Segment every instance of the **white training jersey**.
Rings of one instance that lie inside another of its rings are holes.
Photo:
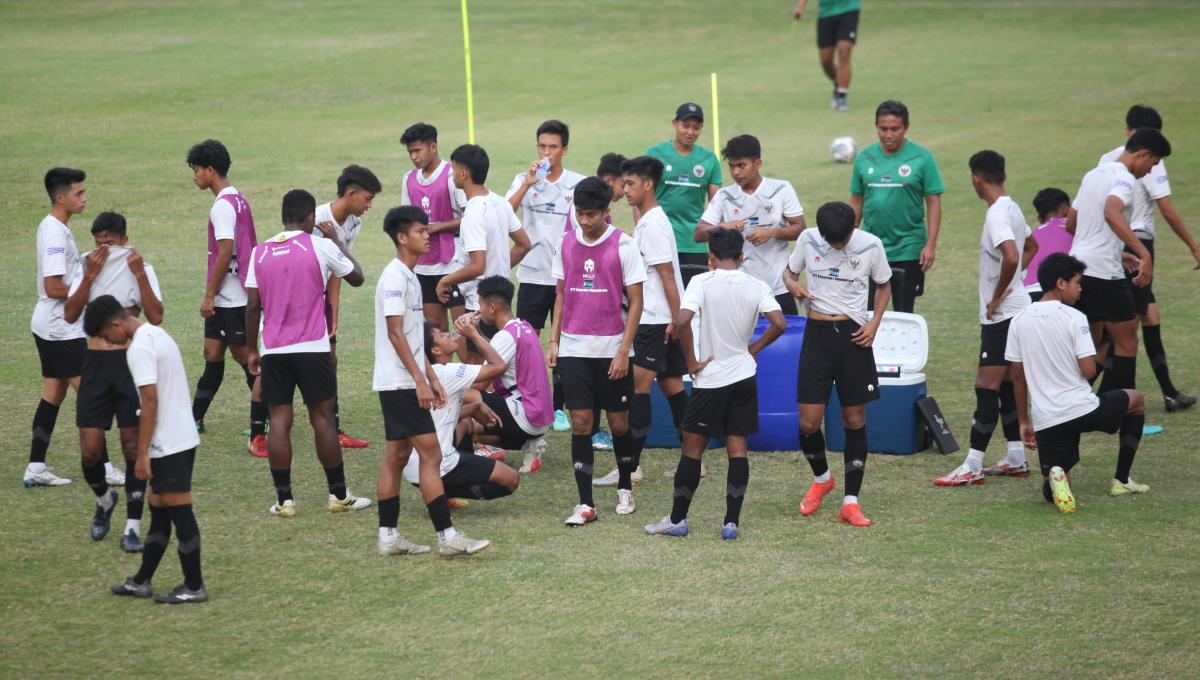
[[[695,358],[701,363],[712,356],[712,362],[692,378],[695,388],[718,388],[756,375],[757,365],[748,348],[760,315],[782,309],[767,284],[743,271],[719,269],[699,274],[691,279],[684,295],[681,307],[694,312],[698,321],[699,335],[699,355]]]
[[[810,227],[802,232],[787,264],[788,270],[797,275],[807,273],[806,287],[813,299],[804,301],[816,312],[831,315],[845,315],[861,325],[867,323],[870,317],[867,309],[870,280],[879,285],[891,279],[891,273],[881,241],[877,236],[856,228],[846,245],[840,249],[834,248],[821,236],[817,227]]]
[[[1129,219],[1134,186],[1138,182],[1123,163],[1111,162],[1096,167],[1084,176],[1072,205],[1077,214],[1075,233],[1070,253],[1086,265],[1085,276],[1102,279],[1117,280],[1125,278],[1120,256],[1125,245],[1108,224],[1104,214],[1105,205],[1109,196],[1117,197],[1124,206],[1125,217]]]
[[[191,396],[183,362],[177,344],[162,328],[143,322],[135,332],[126,352],[126,360],[134,383],[138,388],[155,384],[157,400],[157,414],[149,450],[149,458],[160,458],[198,447],[199,439],[191,410]]]
[[[1135,183],[1133,194],[1133,202],[1130,212],[1130,225],[1140,238],[1152,240],[1156,237],[1155,226],[1155,211],[1158,200],[1172,195],[1164,160],[1161,160],[1151,168],[1150,172]],[[1124,146],[1120,146],[1101,157],[1100,164],[1115,162],[1124,151]]]
[[[388,336],[387,317],[403,316],[403,332],[410,350],[420,370],[425,371],[426,359],[424,348],[424,321],[422,297],[420,284],[414,272],[398,259],[394,258],[382,271],[376,288],[375,299],[375,358],[373,378],[373,391],[388,391],[402,389],[415,389],[416,383],[401,361]]]
[[[1035,430],[1043,430],[1087,414],[1098,406],[1099,401],[1079,368],[1078,359],[1096,354],[1087,318],[1083,313],[1056,300],[1034,302],[1016,315],[1010,324],[1006,344],[1005,357],[1008,361],[1021,362],[1030,397],[1032,423]]]
[[[572,205],[574,188],[585,176],[564,168],[559,178],[552,182],[547,179],[540,180],[528,189],[520,204],[522,225],[531,242],[531,250],[517,267],[517,278],[520,283],[554,286],[555,282],[552,271],[553,259],[563,235],[563,226]],[[515,194],[524,183],[526,172],[517,174],[505,195],[506,200]]]
[[[140,310],[145,307],[137,279],[128,265],[128,258],[134,248],[123,246],[109,246],[109,254],[101,270],[92,283],[88,295],[88,302],[105,295],[111,295],[125,308],[137,306]],[[84,267],[83,263],[92,251],[88,251],[82,255],[69,289],[68,297],[75,294],[81,285],[84,275]],[[154,267],[144,263],[143,267],[151,290],[161,303],[163,299]]]
[[[1032,233],[1018,205],[1008,195],[999,197],[987,210],[981,237],[979,263],[979,312],[981,324],[986,325],[1000,323],[1010,318],[1030,303],[1030,297],[1024,290],[1020,260],[1025,241]],[[995,311],[991,320],[987,320],[986,309],[991,300],[1001,272],[1002,258],[1001,244],[1012,241],[1018,253],[1018,264],[1010,280],[1006,285],[1009,291]]]
[[[437,181],[444,181],[446,185],[453,214],[460,219],[468,202],[464,190],[455,187],[450,177],[442,175],[443,171],[452,172],[449,162],[442,160],[431,175],[427,176],[420,168],[413,168],[404,175],[401,184],[401,205],[414,205],[408,190],[408,182],[413,176],[419,185],[426,187]],[[449,262],[432,264],[417,264],[413,270],[419,275],[440,276],[450,273],[463,265],[463,254],[461,234],[457,234],[454,239],[455,249],[454,255]]]
[[[352,214],[348,214],[345,222],[340,224],[335,220],[331,210],[332,203],[327,203],[318,206],[315,211],[315,223],[330,222],[334,224],[339,239],[344,245],[347,252],[351,252],[360,234],[362,226],[362,218]],[[324,235],[319,228],[313,228],[312,237],[324,239]]]
[[[485,258],[484,272],[475,281],[497,275],[507,278],[511,277],[510,234],[522,228],[520,222],[505,199],[492,191],[485,195],[469,199],[462,217],[460,232],[466,257],[463,262],[469,261],[470,253],[484,250]]]
[[[787,218],[802,216],[804,212],[792,185],[787,181],[763,177],[760,184],[753,193],[748,194],[737,184],[724,187],[715,194],[702,215],[701,220],[713,225],[733,221],[747,220],[742,234],[748,237],[756,228],[763,228],[787,226]],[[789,242],[778,239],[772,239],[756,246],[747,239],[744,244],[742,269],[768,284],[774,295],[785,294],[786,288],[781,278],[789,256]]]
[[[517,425],[526,433],[532,435],[538,435],[545,434],[550,428],[550,424],[539,427],[532,424],[525,413],[520,393],[516,391],[517,385],[517,345],[516,340],[509,332],[499,332],[489,341],[492,346],[506,364],[506,369],[500,380],[506,389],[514,390],[504,399]],[[518,323],[516,319],[512,319],[505,326]]]
[[[434,364],[432,368],[446,391],[447,399],[445,406],[431,411],[442,457],[440,465],[440,475],[444,476],[450,472],[459,464],[460,455],[455,445],[455,430],[460,418],[461,408],[466,391],[471,388],[477,378],[482,366],[458,363]],[[403,471],[404,479],[413,484],[419,484],[419,457],[414,450]]]
[[[671,323],[673,318],[658,265],[669,263],[673,266],[673,276],[678,296],[682,298],[683,286],[674,231],[670,221],[661,206],[656,206],[642,216],[635,227],[633,237],[642,258],[646,265],[646,281],[643,287],[644,306],[640,325],[662,325]]]
[[[37,258],[36,263],[37,276],[36,285],[38,297],[31,319],[32,333],[45,340],[56,341],[85,338],[82,323],[82,315],[73,324],[64,320],[65,299],[50,298],[46,292],[44,279],[49,276],[62,276],[64,284],[70,287],[82,261],[70,228],[52,215],[47,215],[39,224],[36,235]]]
[[[646,282],[646,268],[635,243],[632,238],[609,224],[603,235],[595,243],[587,243],[580,228],[565,235],[564,238],[575,238],[582,246],[591,248],[598,247],[610,238],[619,238],[618,252],[621,265],[623,287]],[[560,330],[559,357],[605,358],[609,359],[614,358],[619,350],[623,334],[609,335],[589,335],[568,333]],[[554,257],[553,271],[556,282],[565,279],[562,251],[561,247]],[[623,307],[620,312],[623,321],[627,320],[627,312]],[[633,356],[633,349],[631,345],[628,356]]]
[[[209,219],[213,226],[215,241],[228,240],[234,243],[230,265],[214,299],[214,306],[222,308],[244,307],[247,303],[246,292],[236,271],[237,265],[237,245],[235,233],[237,214],[233,206],[227,201],[221,200],[221,197],[239,193],[235,187],[229,186],[219,192],[210,211]]]

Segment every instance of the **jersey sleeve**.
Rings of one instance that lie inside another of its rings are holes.
[[[785,182],[782,189],[779,193],[779,198],[782,214],[785,218],[801,216],[805,213],[793,186],[789,182]]]
[[[153,267],[147,264],[144,267],[151,290],[157,299],[161,302],[163,301],[160,285]]]
[[[249,259],[249,266],[243,287],[248,289],[251,288],[258,288],[256,280],[255,267],[257,257],[258,247],[256,246]],[[314,239],[314,243],[316,243],[317,239]]]
[[[401,182],[401,186],[400,205],[413,205],[408,190],[408,180],[410,173],[418,171],[415,169],[405,174]]]
[[[516,355],[516,341],[509,332],[499,332],[491,339],[490,343],[497,353],[505,363],[512,365]]]
[[[354,271],[354,264],[337,246],[327,239],[314,240],[313,241],[316,248],[317,254],[325,274],[323,278],[328,280],[330,274],[341,278]]]
[[[1095,355],[1096,351],[1087,319],[1081,314],[1076,315],[1072,315],[1070,323],[1071,325],[1070,331],[1075,335],[1075,354],[1077,358],[1082,358]]]
[[[1013,235],[1014,231],[1008,223],[1007,211],[1002,214],[997,210],[989,210],[986,215],[984,229],[984,236],[986,241],[991,248],[997,248],[1006,241],[1010,241],[1014,240]]]
[[[470,213],[464,213],[460,227],[460,234],[462,239],[464,252],[486,251],[487,247],[486,236],[486,226],[481,211],[475,210]]]
[[[1151,170],[1149,173],[1140,180],[1144,188],[1151,198],[1156,201],[1171,195],[1171,190],[1167,173],[1164,162],[1160,160]]]
[[[404,316],[407,311],[405,301],[408,286],[405,278],[393,272],[386,272],[381,282],[379,293],[382,297],[382,309],[385,317],[396,316]]]
[[[864,161],[864,156],[860,154],[856,156],[852,169],[850,187],[850,194],[862,197],[865,193],[865,185],[862,178],[861,167]]]
[[[134,384],[139,387],[157,383],[157,364],[155,354],[146,343],[131,343],[126,354],[126,359]]]
[[[756,279],[755,280],[758,284],[760,294],[758,302],[758,310],[759,314],[764,314],[775,311],[781,311],[782,309],[778,301],[772,293],[771,287]]]
[[[465,211],[468,200],[464,190],[454,186],[452,177],[448,179],[448,190],[450,193],[452,204],[452,210],[456,216],[461,217]]]
[[[647,228],[642,238],[641,256],[648,267],[672,262],[675,249],[674,244],[669,236],[673,236],[669,224],[655,224]]]
[[[708,171],[708,184],[719,186],[723,183],[723,179],[721,165],[719,161],[715,155],[711,155],[708,159],[707,164],[709,166]]]
[[[881,284],[889,281],[892,277],[892,269],[888,262],[884,251],[882,245],[875,249],[870,274],[871,279],[877,284]]]
[[[560,242],[559,246],[552,255],[552,267],[551,265],[552,276],[557,280],[564,280],[565,277],[564,272],[563,255],[565,239],[571,238],[575,238],[573,231],[567,231],[563,236],[564,241]]]
[[[446,392],[448,399],[456,399],[461,400],[463,393],[473,385],[482,369],[482,365],[477,365],[457,363],[439,365],[434,368],[438,378]]]
[[[66,233],[58,229],[47,230],[47,235],[43,242],[39,256],[41,261],[42,278],[53,276],[65,276],[67,272],[67,253],[70,246]]]
[[[1126,206],[1131,205],[1133,190],[1132,175],[1126,176],[1120,175],[1114,178],[1107,195],[1116,197]]]
[[[645,282],[647,278],[645,263],[632,239],[618,230],[617,234],[622,238],[618,248],[622,271],[623,284],[627,286]]]
[[[215,240],[235,240],[236,213],[233,207],[227,200],[217,200],[210,211],[210,220],[213,226]]]
[[[511,207],[511,205],[504,201],[504,205],[498,209],[506,220],[507,218],[507,232],[511,234],[523,228],[523,224]]]
[[[927,153],[922,171],[922,188],[925,196],[936,195],[942,195],[945,191],[945,187],[940,172],[940,170],[933,155]]]
[[[805,256],[808,245],[807,240],[802,233],[801,237],[796,241],[796,246],[789,257],[787,265],[788,269],[794,274],[798,275],[804,272],[805,268]]]
[[[724,207],[725,201],[723,191],[718,191],[708,203],[700,219],[708,224],[717,225],[723,222]]]

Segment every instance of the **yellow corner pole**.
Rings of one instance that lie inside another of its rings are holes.
[[[461,0],[462,25],[464,46],[464,54],[466,83],[467,109],[468,143],[474,144],[475,140],[473,100],[473,93],[469,28],[468,11],[468,0]]]
[[[714,71],[711,75],[711,81],[713,121],[713,150],[720,150],[719,119],[718,92],[717,75]]]

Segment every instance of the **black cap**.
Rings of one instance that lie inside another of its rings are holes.
[[[704,122],[704,117],[703,110],[699,105],[692,102],[686,102],[677,108],[675,116],[675,120],[682,121],[693,118],[702,123]]]

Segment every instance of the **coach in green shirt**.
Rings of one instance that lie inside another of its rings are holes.
[[[696,144],[704,126],[703,110],[699,105],[689,102],[678,107],[673,122],[675,133],[674,139],[649,147],[646,154],[661,161],[664,167],[663,177],[656,191],[657,199],[672,224],[678,250],[683,282],[686,287],[692,276],[707,269],[708,244],[696,242],[692,236],[709,201],[722,184],[721,165],[713,152]]]
[[[941,197],[944,187],[935,159],[930,151],[904,138],[909,126],[908,108],[900,102],[889,100],[880,104],[876,111],[876,124],[879,142],[863,150],[855,160],[850,188],[850,203],[858,216],[861,228],[881,239],[894,276],[892,286],[893,307],[896,311],[912,312],[915,298],[923,294],[925,272],[933,266],[941,216]]]

